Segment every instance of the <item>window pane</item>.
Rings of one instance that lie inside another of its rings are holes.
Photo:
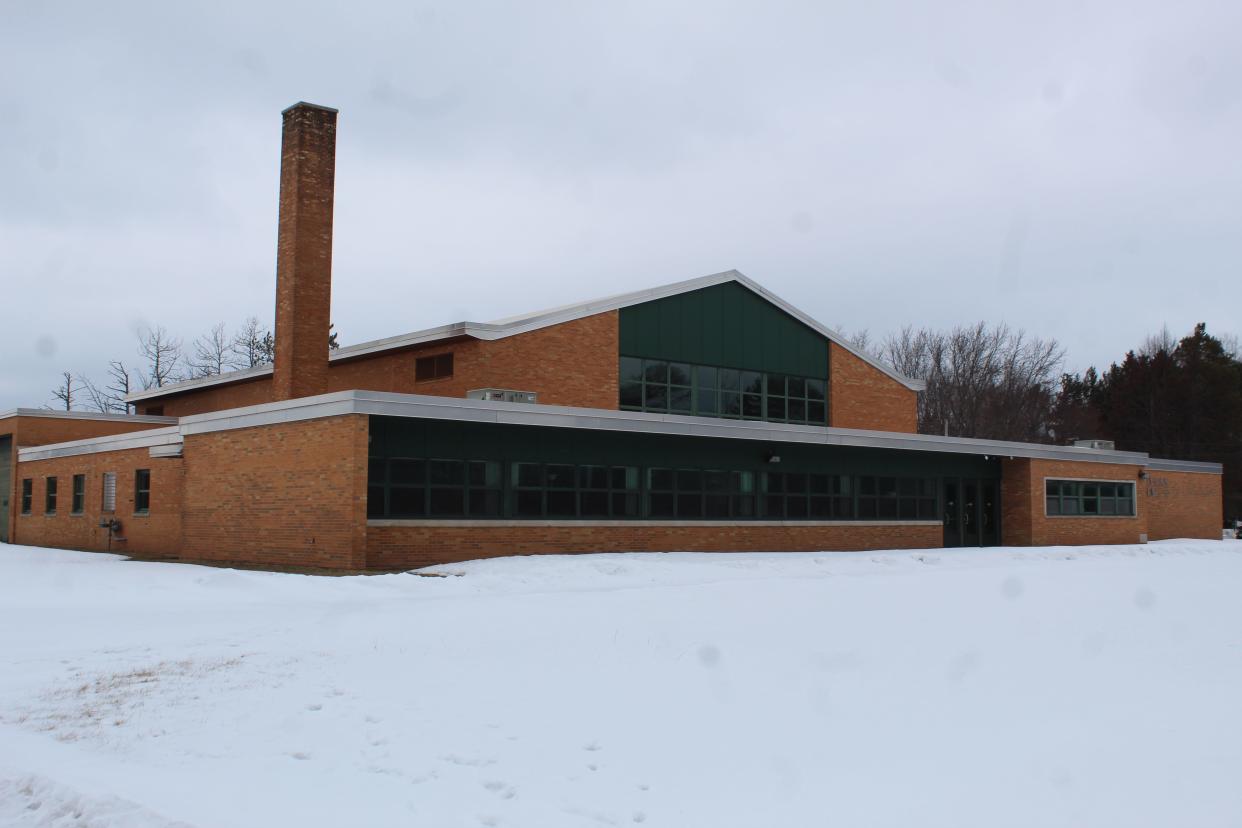
[[[607,492],[601,491],[589,491],[581,493],[581,514],[585,517],[607,517],[609,513],[609,496]]]
[[[818,519],[827,519],[831,517],[831,498],[820,496],[812,496],[810,500],[810,508],[809,513],[811,517]]]
[[[367,492],[367,514],[368,518],[378,518],[384,516],[384,488],[377,486],[369,486]]]
[[[803,519],[807,517],[807,500],[805,496],[801,495],[791,495],[786,497],[786,517],[792,519]]]
[[[878,501],[878,517],[883,518],[893,518],[897,516],[897,500],[894,498],[880,498]]]
[[[543,492],[535,490],[519,490],[516,494],[516,514],[521,517],[537,517],[543,515]]]
[[[394,517],[421,516],[425,513],[424,492],[423,488],[392,488],[389,492],[389,514]]]
[[[615,517],[637,517],[639,514],[639,499],[637,494],[614,494],[611,496],[612,502],[612,515]]]
[[[804,473],[789,473],[785,475],[785,490],[789,493],[805,493],[807,489],[807,475]]]
[[[898,482],[898,493],[902,496],[913,496],[917,494],[918,490],[918,481],[913,478],[901,478]]]
[[[612,488],[617,489],[635,489],[639,488],[639,468],[631,466],[629,467],[614,467],[612,470]]]
[[[827,494],[830,490],[830,479],[827,474],[809,474],[809,488],[812,493],[819,494]]]
[[[767,403],[767,419],[772,420],[782,420],[786,418],[786,401],[784,397],[769,396]]]
[[[692,393],[690,388],[676,387],[672,387],[670,391],[669,410],[675,412],[681,412],[685,413],[692,411]]]
[[[1100,500],[1100,513],[1104,515],[1112,515],[1116,513],[1116,507],[1117,503],[1114,498],[1104,498]]]
[[[666,493],[652,493],[649,498],[650,504],[650,516],[657,518],[670,518],[674,516],[673,505],[673,495]]]
[[[677,499],[677,516],[680,518],[696,518],[702,516],[702,495],[696,493],[694,494],[678,494]]]
[[[601,466],[581,466],[579,470],[580,487],[586,489],[608,489],[608,468]]]
[[[684,469],[677,472],[677,488],[681,491],[697,491],[701,490],[703,485],[702,474],[699,470],[686,470]]]
[[[784,491],[784,474],[777,472],[764,473],[764,491],[775,493],[780,493]]]
[[[424,483],[425,464],[424,460],[394,459],[389,461],[389,483],[396,485],[419,484]]]
[[[786,393],[786,378],[782,375],[771,374],[766,377],[766,390],[769,395],[775,395],[784,396]]]
[[[696,390],[696,398],[695,403],[697,412],[701,414],[715,416],[719,411],[717,392],[714,388],[700,388]]]
[[[450,516],[459,515],[464,512],[464,493],[463,489],[453,488],[444,489],[438,488],[432,488],[430,498],[430,514],[437,516]]]
[[[863,495],[875,495],[877,491],[876,478],[867,476],[859,478],[859,493]]]
[[[733,473],[734,490],[741,492],[749,493],[754,491],[754,473],[749,471]]]
[[[899,503],[898,516],[902,519],[916,519],[918,512],[917,501],[913,498],[900,498]]]
[[[695,383],[696,387],[715,390],[717,385],[717,376],[718,372],[716,368],[705,366],[699,366],[695,368]]]
[[[879,487],[878,494],[883,497],[890,497],[897,494],[896,482],[896,478],[888,477],[878,478],[878,485]]]
[[[720,369],[719,373],[720,387],[722,391],[741,391],[741,372],[734,369]]]
[[[1117,501],[1117,514],[1131,516],[1135,514],[1133,500],[1126,498],[1119,498]]]
[[[671,363],[668,368],[669,383],[672,385],[688,386],[692,384],[691,366],[683,363]]]
[[[742,495],[734,495],[732,498],[732,512],[734,517],[741,517],[748,518],[754,516],[754,499],[753,495],[746,494]]]
[[[575,487],[575,467],[571,465],[559,464],[549,464],[545,467],[546,483],[549,488],[567,488],[571,489]]]
[[[933,498],[921,498],[918,502],[918,519],[934,519],[937,517],[936,500]]]
[[[877,517],[877,500],[873,497],[858,497],[858,517],[861,519],[873,519]]]
[[[383,484],[385,480],[386,470],[386,461],[382,458],[370,457],[368,463],[368,483],[373,484]]]
[[[742,387],[743,393],[762,394],[763,386],[763,376],[760,372],[744,371],[741,376]]]
[[[826,410],[825,403],[821,402],[809,402],[807,405],[807,421],[811,423],[822,424],[826,422]]]
[[[783,519],[785,499],[783,495],[767,495],[764,500],[765,517],[773,519]]]
[[[673,490],[673,475],[672,471],[668,469],[653,468],[649,470],[649,488],[653,490]]]
[[[501,516],[502,510],[501,506],[502,502],[501,492],[497,490],[475,490],[470,492],[469,499],[469,512],[472,516],[481,517]]]
[[[646,360],[644,364],[644,378],[647,383],[666,384],[668,380],[668,363],[661,361]]]
[[[1060,515],[1060,498],[1055,496],[1046,498],[1046,515]]]
[[[800,399],[790,399],[788,402],[788,408],[787,417],[790,422],[805,422],[807,419],[807,410],[805,401]]]
[[[728,417],[736,417],[741,416],[741,395],[736,393],[721,392],[721,415]]]
[[[806,398],[806,380],[798,377],[789,377],[787,380],[787,392],[788,396],[793,397]]]
[[[1101,498],[1112,498],[1116,496],[1117,488],[1118,488],[1116,484],[1106,483],[1104,484],[1100,484],[1099,490]]]
[[[710,494],[705,496],[705,516],[712,519],[721,519],[729,517],[730,501],[729,495],[725,494]]]
[[[429,462],[430,482],[434,485],[464,485],[464,465],[462,461],[450,460],[433,460]]]
[[[653,385],[649,384],[644,387],[644,401],[643,406],[647,409],[653,411],[666,411],[668,407],[668,393],[667,386],[663,385]]]
[[[1058,481],[1050,480],[1046,480],[1046,497],[1055,497],[1059,496],[1060,490]]]
[[[643,367],[641,359],[630,357],[620,357],[619,379],[623,382],[630,382],[642,380],[643,375]]]
[[[748,418],[761,418],[763,413],[762,404],[762,397],[758,395],[748,394],[744,394],[742,416]]]
[[[1077,499],[1065,497],[1061,499],[1062,509],[1062,514],[1071,515],[1079,514],[1079,503]]]
[[[635,382],[622,382],[620,386],[620,405],[624,407],[631,407],[638,408],[643,406],[643,387],[641,383]]]
[[[713,492],[724,492],[729,490],[730,487],[729,472],[712,470],[704,472],[704,487],[706,491]]]
[[[806,382],[806,394],[809,400],[825,401],[825,393],[825,381],[817,379],[808,379]]]
[[[852,519],[854,510],[853,499],[846,497],[834,497],[833,517],[837,519]]]
[[[499,488],[500,484],[500,463],[493,461],[470,461],[469,466],[469,484],[473,487]]]
[[[542,486],[544,478],[542,465],[534,463],[518,463],[514,465],[514,469],[517,485],[523,487],[535,487]]]

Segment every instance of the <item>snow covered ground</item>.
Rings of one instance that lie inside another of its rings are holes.
[[[117,557],[0,545],[0,824],[23,826],[642,826],[1237,826],[1242,817],[1242,542],[1167,542],[1148,546],[865,553],[525,557],[442,567],[446,576],[311,577],[125,561]]]

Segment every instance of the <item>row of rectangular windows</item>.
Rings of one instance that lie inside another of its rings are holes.
[[[136,514],[148,513],[150,508],[150,492],[151,482],[149,469],[137,469],[135,473],[135,494],[134,501]],[[113,471],[101,474],[101,512],[115,512],[116,475]],[[71,514],[80,515],[84,513],[85,499],[86,475],[77,474],[72,476],[71,505]],[[58,490],[58,477],[49,475],[45,478],[44,497],[44,515],[53,515],[57,514]],[[32,515],[33,499],[33,479],[26,478],[21,481],[21,495],[20,508],[23,515]]]
[[[370,458],[367,516],[374,518],[469,517],[664,519],[811,519],[815,520],[902,519],[938,520],[938,485],[934,479],[866,476],[856,477],[818,473],[615,466],[514,462],[506,466],[499,461],[471,461],[413,458]]]
[[[620,361],[619,384],[619,402],[621,409],[822,425],[827,423],[827,380],[686,363],[621,356]]]
[[[1135,484],[1127,482],[1106,482],[1046,480],[1046,514],[1050,516],[1135,516]]]

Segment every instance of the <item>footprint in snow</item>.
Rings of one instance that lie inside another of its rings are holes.
[[[321,704],[312,704],[305,707],[309,711],[318,711],[322,709],[323,705]]]
[[[287,754],[292,758],[303,761],[311,759],[311,754],[307,752],[298,751]]]
[[[601,750],[602,746],[597,742],[593,741],[583,746],[584,751],[595,752]]]

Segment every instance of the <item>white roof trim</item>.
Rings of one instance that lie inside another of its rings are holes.
[[[173,424],[177,423],[177,418],[173,417],[111,413],[24,408],[16,408],[0,412],[0,420],[16,417],[37,417],[41,418],[140,423],[163,424]]]
[[[183,439],[178,425],[168,427],[146,430],[124,434],[92,438],[18,449],[18,461],[24,462],[70,456],[117,451],[139,448],[148,448],[181,444]]]
[[[481,340],[497,340],[586,317],[733,281],[752,291],[834,343],[911,390],[925,390],[925,381],[902,376],[881,360],[851,344],[845,337],[815,320],[736,270],[719,273],[657,287],[487,322],[464,321],[339,348],[329,353],[329,362],[352,359],[375,353],[461,337],[469,337]],[[208,386],[251,379],[273,373],[269,365],[149,389],[129,395],[126,399],[130,402],[194,390]]]
[[[129,394],[125,397],[125,401],[131,403],[147,399],[161,397],[212,386],[254,379],[273,374],[273,367],[270,363],[255,367],[198,378],[159,387],[154,387]]]
[[[370,415],[598,430],[642,432],[675,436],[743,439],[758,441],[848,446],[885,449],[1078,461],[1152,467],[1221,474],[1221,464],[1150,459],[1146,453],[955,437],[710,418],[600,409],[353,390],[184,417],[176,429],[161,429],[19,450],[19,460],[155,445],[175,445],[183,436],[345,415]]]

